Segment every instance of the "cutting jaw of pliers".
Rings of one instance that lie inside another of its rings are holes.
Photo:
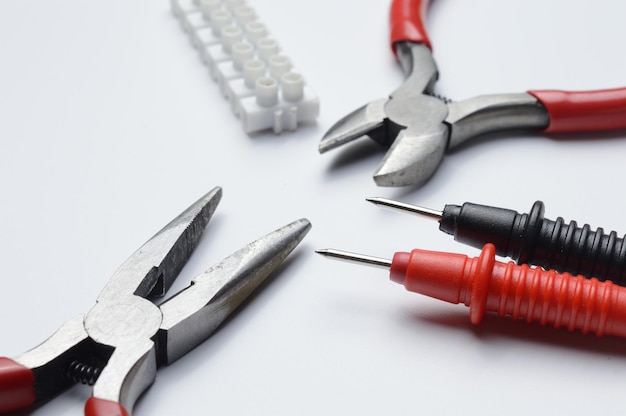
[[[422,185],[434,174],[447,151],[476,136],[499,131],[524,130],[554,133],[626,129],[626,88],[593,91],[573,92],[549,90],[479,96],[458,102],[451,102],[435,95],[433,89],[438,76],[438,70],[432,55],[432,46],[425,29],[423,17],[429,0],[393,0],[391,8],[391,46],[406,76],[404,83],[386,98],[373,101],[347,115],[332,126],[323,137],[318,149],[322,153],[366,135],[389,149],[374,175],[375,183],[380,186],[397,186]]]
[[[128,416],[136,400],[154,381],[158,367],[172,363],[209,337],[220,325],[281,263],[298,244],[310,229],[309,220],[301,219],[284,226],[249,244],[195,278],[191,285],[158,306],[152,301],[166,293],[197,245],[221,198],[221,188],[215,188],[189,207],[141,247],[117,269],[100,294],[94,307],[85,315],[79,315],[69,321],[47,340],[33,349],[15,358],[0,358],[0,413],[16,411],[50,399],[77,382],[93,385],[93,396],[86,402],[85,411],[86,416]]]

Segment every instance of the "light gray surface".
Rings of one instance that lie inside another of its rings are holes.
[[[439,232],[434,222],[372,206],[364,198],[382,196],[442,210],[444,203],[474,202],[527,211],[537,198],[546,202],[546,215],[626,232],[621,179],[625,174],[626,135],[622,133],[550,137],[510,134],[476,140],[447,155],[434,177],[423,188],[379,189],[370,178],[385,152],[367,139],[319,156],[316,148],[325,130],[350,110],[393,91],[405,78],[387,43],[389,0],[296,2],[273,0],[249,1],[321,99],[322,109],[318,123],[287,134],[246,136],[175,20],[166,1],[113,1],[94,3],[73,0],[17,2],[0,0],[0,191],[0,250],[3,267],[0,295],[1,355],[14,356],[37,345],[77,313],[88,311],[113,270],[156,230],[209,189],[222,185],[225,194],[202,242],[170,293],[186,286],[194,276],[248,242],[296,218],[309,217],[314,227],[273,281],[212,338],[170,366],[160,369],[156,382],[138,402],[135,415],[210,414],[220,415],[419,414],[623,414],[626,341],[574,334],[489,316],[479,328],[470,325],[467,309],[410,294],[388,280],[383,270],[329,261],[314,253],[315,248],[332,247],[387,258],[395,251],[415,247],[478,254]],[[479,95],[552,88],[578,90],[626,86],[626,57],[623,53],[625,2],[441,0],[432,5],[427,20],[441,77],[435,91],[457,100]],[[80,385],[35,411],[33,415],[80,414],[91,389]]]

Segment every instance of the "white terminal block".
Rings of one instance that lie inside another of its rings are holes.
[[[305,85],[304,80],[300,74],[293,72],[288,72],[281,77],[279,94],[279,83],[272,78],[263,77],[258,79],[255,86],[257,94],[240,99],[240,114],[245,132],[252,132],[264,129],[270,124],[276,133],[286,130],[295,130],[298,124],[304,121],[309,122],[314,121],[319,113],[319,102],[313,92]]]
[[[319,115],[319,99],[307,85],[301,73],[294,69],[291,59],[281,49],[278,42],[271,36],[264,24],[260,22],[255,11],[243,0],[171,0],[172,13],[179,19],[182,27],[218,85],[221,92],[229,101],[234,114],[240,117],[245,132],[250,133],[270,129],[277,133],[288,130],[295,130],[299,124],[314,122]]]

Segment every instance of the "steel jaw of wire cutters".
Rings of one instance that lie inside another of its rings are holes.
[[[52,398],[77,381],[93,385],[93,396],[86,402],[85,411],[86,416],[128,416],[136,400],[155,380],[157,368],[175,361],[209,337],[224,320],[247,298],[299,243],[311,227],[306,218],[295,221],[247,245],[194,279],[191,285],[157,307],[151,300],[165,294],[192,253],[221,198],[221,188],[215,188],[189,207],[147,242],[119,267],[101,292],[94,307],[85,315],[80,315],[69,321],[41,345],[13,359],[0,358],[0,413],[12,412]]]
[[[423,22],[423,15],[430,0],[393,0],[391,8],[391,45],[406,76],[404,83],[387,98],[375,100],[347,115],[330,128],[319,143],[319,152],[323,153],[362,136],[367,135],[389,149],[373,177],[378,186],[397,186],[422,185],[432,176],[442,161],[445,152],[473,137],[487,133],[511,130],[537,130],[552,133],[626,129],[626,88],[579,92],[549,90],[479,96],[458,102],[452,102],[434,95],[433,88],[438,76],[438,71],[431,52],[432,47]]]

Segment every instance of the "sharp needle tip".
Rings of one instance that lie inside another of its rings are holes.
[[[443,212],[436,210],[419,206],[396,201],[384,198],[376,197],[371,198],[366,198],[367,201],[377,205],[396,210],[421,215],[439,220],[443,217]]]
[[[316,249],[315,252],[324,256],[340,260],[367,265],[389,269],[391,266],[391,260],[389,260],[377,257],[353,253],[345,251],[333,249]]]
[[[370,202],[377,205],[381,203],[381,198],[377,197],[370,197],[366,198],[366,201]]]

